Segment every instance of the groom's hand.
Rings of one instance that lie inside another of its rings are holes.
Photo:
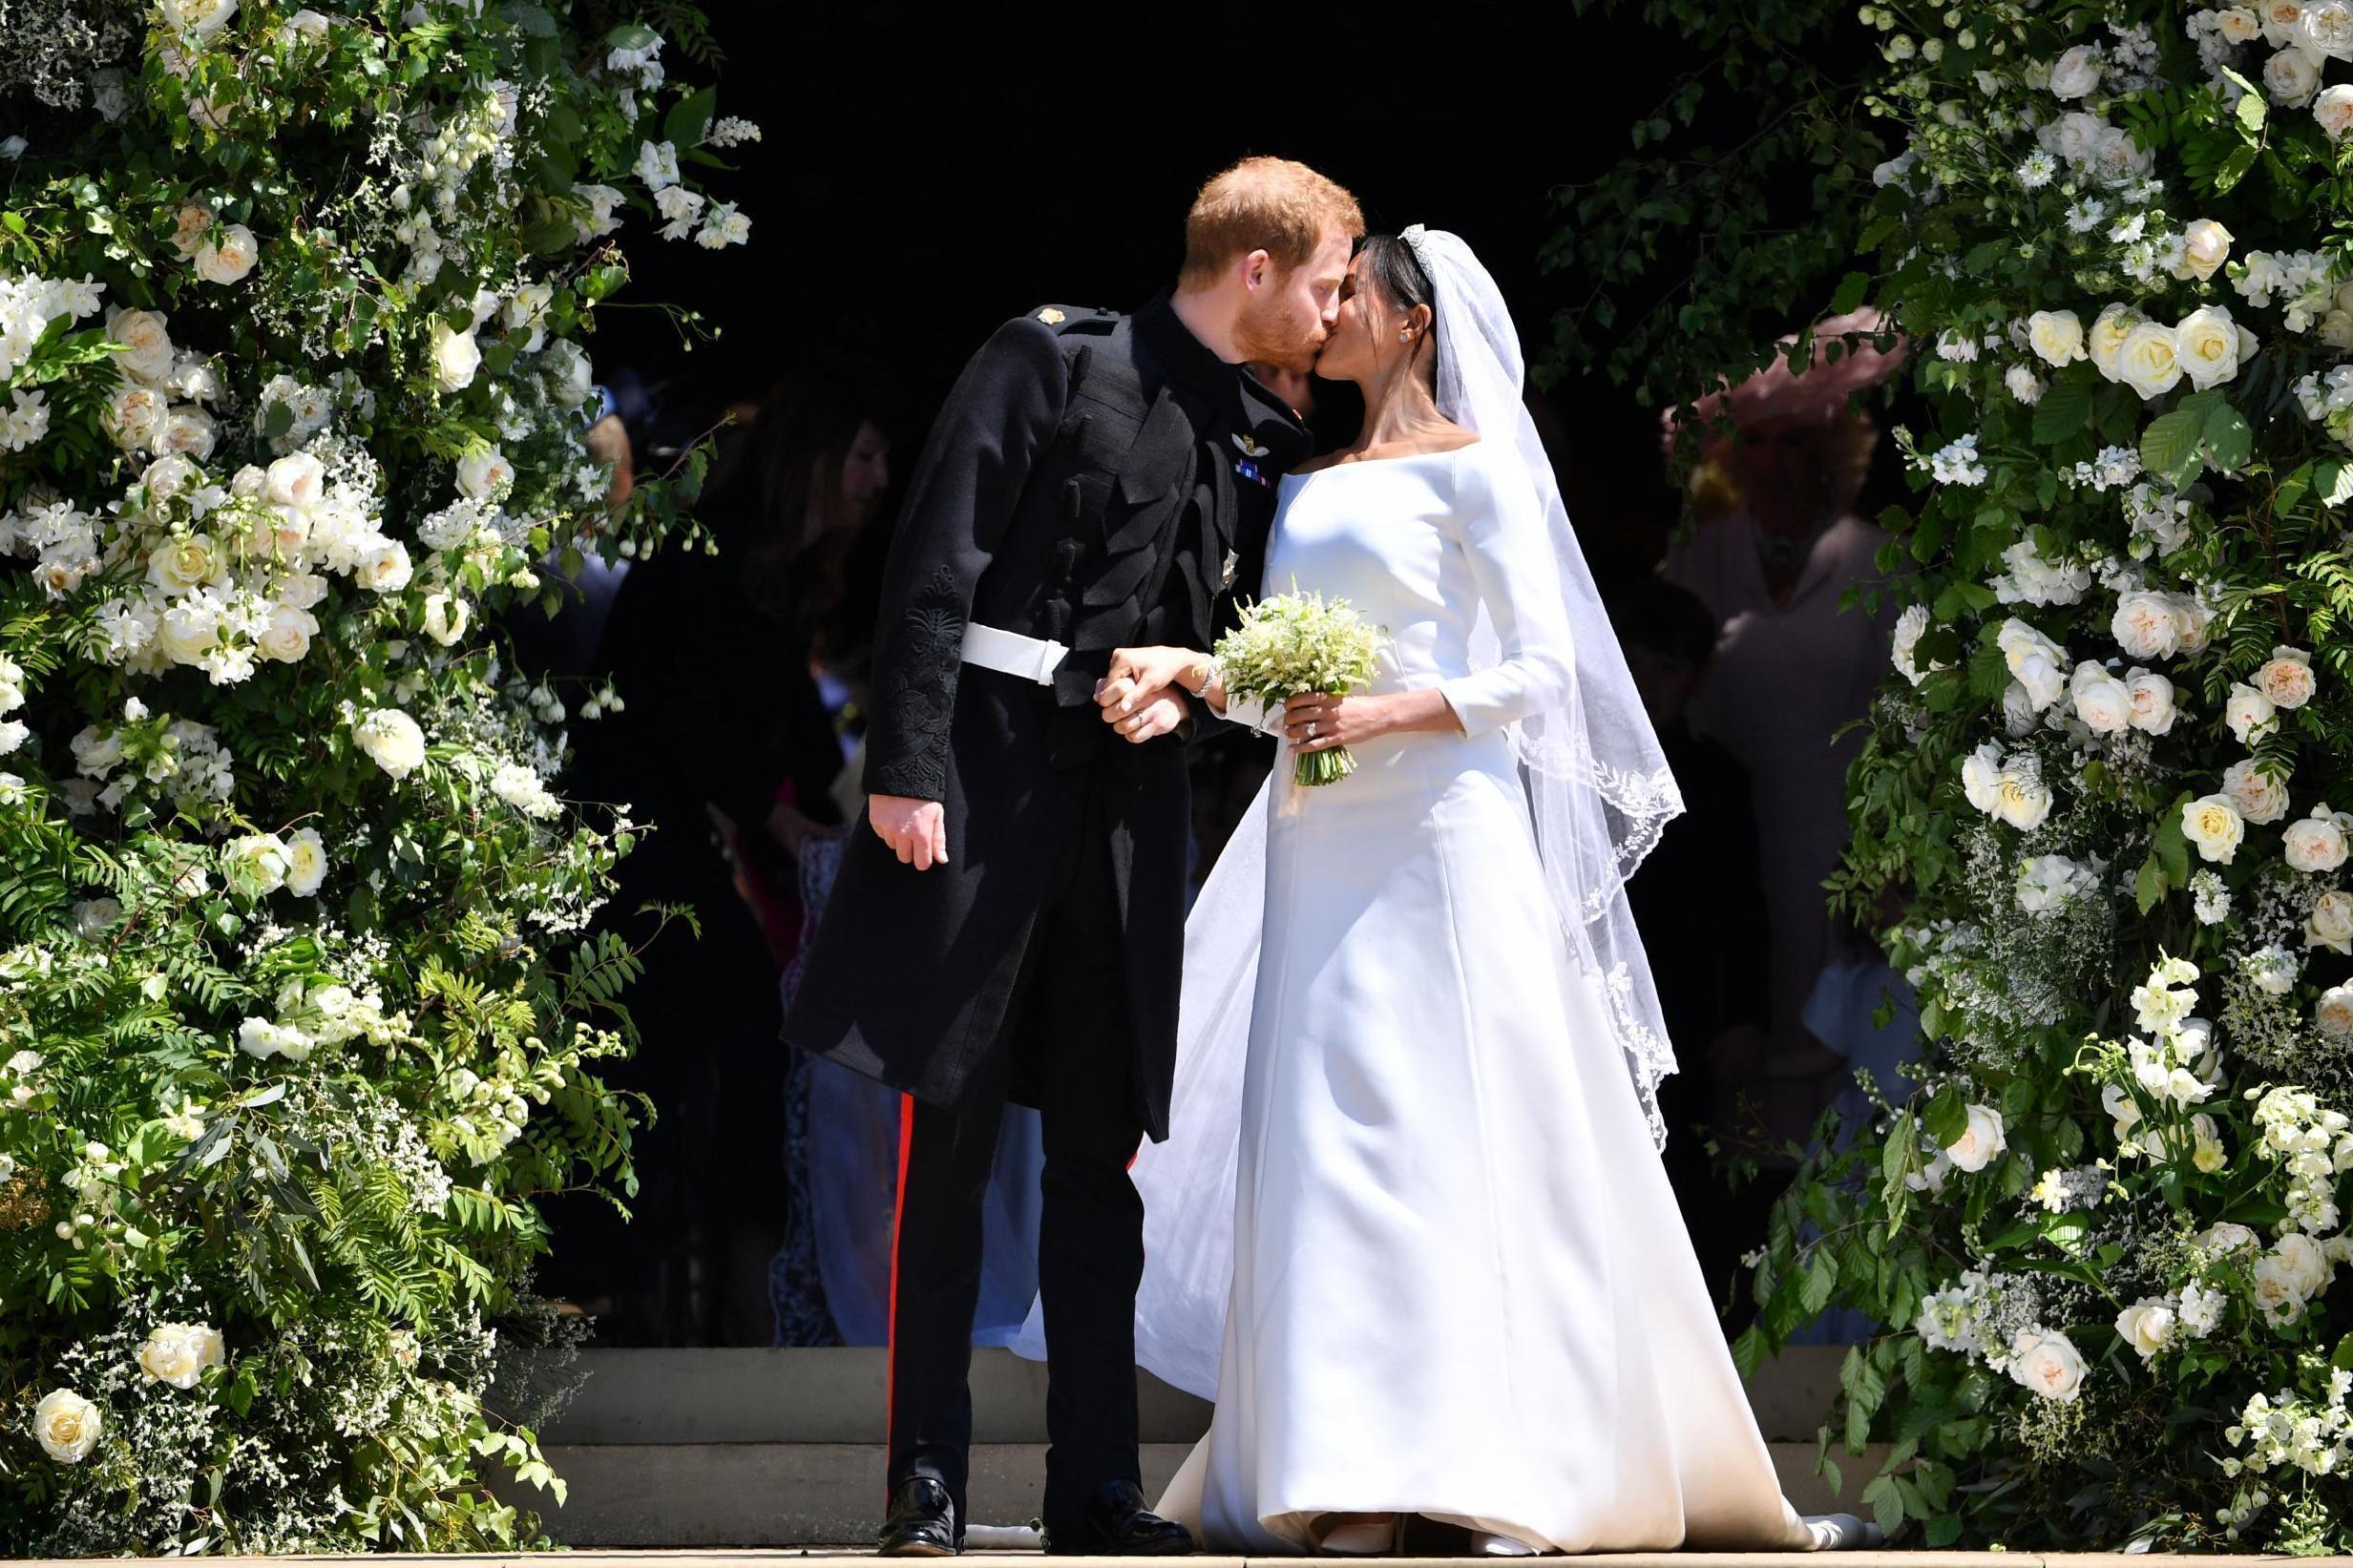
[[[949,860],[942,804],[935,802],[878,794],[870,796],[869,818],[874,831],[901,861],[918,870],[928,869],[935,862],[944,864]]]
[[[1185,693],[1173,685],[1145,690],[1127,678],[1106,679],[1098,688],[1097,699],[1104,718],[1124,739],[1139,743],[1177,730],[1191,717]]]

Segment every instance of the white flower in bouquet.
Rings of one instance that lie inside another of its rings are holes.
[[[2169,658],[2180,649],[2180,620],[2171,595],[2149,589],[2129,589],[2119,594],[2117,606],[2110,624],[2111,635],[2127,656],[2138,659]]]
[[[2325,1033],[2338,1035],[2353,1034],[2353,986],[2338,985],[2325,991],[2315,1005],[2315,1022]]]
[[[2210,280],[2228,259],[2235,237],[2227,227],[2215,220],[2199,219],[2185,225],[2182,235],[2182,253],[2178,263],[2173,270],[2177,280],[2203,282]]]
[[[2121,1340],[2132,1347],[2146,1363],[2171,1344],[2179,1323],[2174,1305],[2165,1297],[2143,1297],[2123,1309],[2115,1319],[2115,1330]]]
[[[481,364],[480,347],[473,332],[455,330],[442,318],[434,317],[430,331],[430,351],[436,387],[445,393],[462,390],[472,386]]]
[[[2302,706],[2316,692],[2316,681],[2308,651],[2287,646],[2277,646],[2273,651],[2273,658],[2255,672],[2253,684],[2277,708],[2294,709]]]
[[[2132,727],[2161,737],[2171,731],[2177,718],[2174,686],[2168,677],[2138,666],[2128,668],[2124,681]]]
[[[2080,661],[2069,683],[2075,716],[2096,734],[2118,734],[2131,727],[2132,717],[2132,696],[2126,684],[2094,660]]]
[[[670,185],[657,190],[655,199],[658,211],[666,220],[659,232],[663,240],[677,240],[688,238],[704,206],[704,197],[682,185]]]
[[[398,593],[409,584],[412,574],[411,562],[404,544],[397,540],[380,537],[370,542],[364,556],[353,573],[353,579],[360,586],[381,594]]]
[[[2188,960],[2167,956],[2153,967],[2147,979],[2131,993],[2138,1027],[2153,1034],[2168,1035],[2192,1014],[2197,1000],[2193,987],[2200,974],[2198,968]]]
[[[235,839],[224,847],[222,866],[224,880],[233,892],[249,900],[262,898],[284,886],[287,868],[285,845],[274,834],[252,834]]]
[[[2046,388],[2044,384],[2025,364],[2015,364],[2005,371],[2004,384],[2012,396],[2024,405],[2032,406],[2039,402]]]
[[[2194,1115],[2192,1119],[2194,1166],[2202,1173],[2211,1175],[2220,1172],[2228,1163],[2228,1155],[2220,1139],[2218,1124],[2211,1114],[2201,1112]]]
[[[400,709],[378,709],[367,715],[354,729],[354,741],[361,750],[394,779],[404,779],[425,761],[426,742],[423,731],[413,719]]]
[[[1943,1146],[1943,1153],[1954,1167],[1965,1173],[1975,1173],[1983,1170],[2006,1148],[2005,1125],[1999,1112],[1991,1106],[1971,1103],[1967,1108],[1965,1124],[1954,1140]]]
[[[305,827],[285,837],[285,888],[298,896],[313,896],[318,892],[326,873],[327,862],[321,836],[315,828]]]
[[[2065,52],[2051,67],[2048,88],[2054,96],[2064,99],[2078,99],[2090,95],[2099,85],[2105,60],[2103,52],[2097,45],[2078,45]]]
[[[471,608],[468,602],[446,592],[437,591],[425,596],[421,628],[436,642],[444,646],[452,645],[464,636],[470,624]]]
[[[634,172],[651,194],[680,183],[681,176],[676,148],[667,140],[661,142],[641,141]]]
[[[2072,1402],[2079,1395],[2086,1367],[2079,1352],[2063,1332],[2037,1327],[2020,1330],[2010,1345],[2008,1371],[2013,1380],[2043,1398],[2062,1403]]]
[[[1971,434],[1957,439],[1930,455],[1927,466],[1936,483],[1967,487],[1983,486],[1988,477],[1988,471],[1978,459],[1977,435]]]
[[[2272,996],[2284,996],[2291,993],[2300,975],[2300,964],[2284,947],[2273,943],[2247,954],[2241,962],[2241,972],[2259,992]]]
[[[251,273],[258,261],[259,244],[249,228],[242,224],[230,224],[222,230],[218,240],[208,240],[200,246],[192,259],[194,269],[200,278],[214,284],[226,285],[240,282]]]
[[[2240,682],[2233,685],[2226,700],[2225,721],[2240,744],[2251,744],[2258,738],[2268,734],[2278,727],[2277,708],[2271,700],[2256,687]]]
[[[151,384],[160,383],[172,370],[175,353],[164,316],[152,310],[132,308],[111,312],[105,327],[108,341],[123,345],[115,360],[133,379]]]
[[[2086,353],[2103,376],[2111,383],[2121,381],[2120,359],[2127,338],[2135,327],[2146,321],[2140,312],[2122,303],[2112,303],[2103,308],[2088,330]]]
[[[249,1017],[241,1022],[237,1048],[259,1060],[267,1060],[274,1056],[283,1056],[290,1061],[299,1062],[306,1058],[316,1042],[301,1030],[267,1019]]]
[[[2195,1338],[2208,1337],[2218,1328],[2228,1305],[2228,1297],[2220,1290],[2192,1283],[2183,1286],[2179,1296],[2177,1322],[2180,1328]]]
[[[2316,805],[2308,816],[2291,825],[2283,833],[2284,857],[2291,868],[2300,872],[2317,873],[2331,871],[2343,865],[2348,857],[2348,844],[2344,829],[2325,804]]]
[[[2353,7],[2344,0],[2313,0],[2302,6],[2297,20],[2292,44],[2317,62],[2321,59],[2353,60]]]
[[[731,202],[718,202],[711,206],[702,226],[695,235],[696,243],[705,248],[716,249],[748,243],[751,218],[740,211],[738,204]]]
[[[1940,661],[1934,662],[1926,669],[1920,668],[1915,661],[1917,645],[1932,624],[1926,606],[1914,604],[1905,607],[1899,617],[1892,637],[1891,659],[1894,668],[1915,686],[1924,680],[1929,673],[1948,666]]]
[[[101,410],[101,426],[123,451],[134,451],[152,448],[161,433],[170,409],[168,399],[159,389],[133,383],[115,389]]]
[[[201,1324],[165,1323],[155,1328],[136,1354],[141,1369],[152,1379],[184,1390],[198,1387],[205,1368],[223,1364],[224,1342],[219,1330]]]
[[[2036,355],[2054,367],[2063,367],[2087,357],[2086,334],[2083,324],[2074,310],[2036,311],[2029,317],[2027,326],[2030,346]]]
[[[94,1450],[103,1431],[103,1419],[97,1407],[86,1398],[69,1390],[55,1390],[43,1396],[33,1413],[33,1430],[42,1448],[51,1458],[61,1463],[78,1463]]]
[[[2174,388],[2185,372],[2176,330],[2158,322],[2144,321],[2132,326],[2125,336],[2114,358],[2115,378],[2131,387],[2145,400],[2153,400]]]
[[[1294,696],[1312,694],[1346,695],[1377,673],[1380,634],[1360,619],[1348,601],[1295,592],[1259,600],[1243,608],[1239,626],[1219,639],[1213,654],[1225,690],[1230,695],[1276,705]],[[1344,745],[1297,755],[1294,781],[1308,786],[1330,784],[1353,771],[1355,763]]]
[[[2251,825],[2267,826],[2286,816],[2290,803],[2285,780],[2274,778],[2257,759],[2249,758],[2231,764],[2223,773],[2220,792],[2230,799],[2243,819]]]
[[[2090,569],[2079,561],[2066,559],[2045,560],[2030,536],[2007,547],[2003,554],[2006,571],[1992,577],[1988,584],[2001,602],[2061,606],[2078,602],[2094,580]]]
[[[2317,896],[2304,923],[2305,947],[2325,947],[2342,954],[2353,954],[2353,895],[2340,889],[2329,889]]]
[[[2342,140],[2348,129],[2353,129],[2353,86],[2340,84],[2325,88],[2315,98],[2312,108],[2312,115],[2331,141]]]
[[[2096,878],[2091,869],[2064,855],[2047,854],[2027,858],[2021,864],[2015,893],[2018,908],[2027,914],[2041,914],[2060,909],[2096,886]]]
[[[494,769],[489,786],[494,794],[523,814],[540,820],[552,818],[560,812],[560,803],[547,790],[533,769],[518,763],[507,763]]]
[[[316,617],[305,608],[279,601],[269,608],[267,623],[255,635],[255,649],[261,657],[281,662],[290,663],[299,661],[305,656],[320,628]]]
[[[166,595],[185,595],[206,587],[221,587],[226,585],[226,552],[219,542],[203,534],[172,535],[158,545],[147,560],[146,580]]]
[[[582,243],[614,232],[620,225],[617,213],[626,199],[619,188],[601,184],[575,184],[573,195],[587,203],[589,211],[585,217],[575,216],[574,222],[577,238]]]
[[[2202,389],[2225,384],[2237,376],[2240,367],[2240,330],[2225,306],[2208,305],[2192,312],[2174,329],[2174,344],[2181,368],[2196,388]]]
[[[2050,789],[2041,777],[2039,761],[2030,754],[2020,754],[2007,759],[1994,780],[1991,814],[2024,832],[2039,827],[2048,815],[2054,802]]]
[[[2006,620],[1998,630],[1995,638],[2011,675],[2025,687],[2037,712],[2051,705],[2068,688],[2066,649],[2024,622],[2013,617]]]
[[[260,494],[269,503],[305,516],[317,508],[325,495],[326,486],[325,469],[319,458],[308,452],[297,452],[275,459],[263,472]]]
[[[2298,107],[2309,102],[2320,86],[2321,74],[2319,66],[2295,49],[2281,49],[2266,61],[2262,73],[2265,91],[2273,101],[2286,107]]]
[[[2182,827],[2185,838],[2207,863],[2230,864],[2244,838],[2245,825],[2234,803],[2225,795],[2213,794],[2185,803],[2182,808]]]

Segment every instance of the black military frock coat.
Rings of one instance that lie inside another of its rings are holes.
[[[1234,585],[1253,586],[1274,507],[1274,478],[1308,451],[1308,434],[1281,400],[1194,339],[1164,297],[1132,317],[1052,306],[1005,324],[971,360],[935,427],[912,483],[887,570],[875,652],[865,783],[870,792],[943,802],[950,861],[917,872],[867,828],[853,829],[784,1035],[792,1043],[931,1102],[953,1107],[994,1052],[1013,1052],[1015,1098],[1032,1100],[1022,1074],[1030,1025],[1013,1007],[1028,951],[1044,880],[1090,789],[1101,793],[1123,896],[1128,996],[1104,1018],[1106,1051],[1130,1035],[1137,1118],[1152,1139],[1166,1139],[1174,1057],[1190,822],[1183,742],[1175,735],[1134,745],[1104,724],[1093,694],[1114,648],[1162,642],[1207,648],[1230,614]],[[960,661],[967,622],[1062,642],[1074,650],[1050,685]]]

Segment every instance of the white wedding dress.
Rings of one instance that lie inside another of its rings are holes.
[[[1808,1547],[1809,1533],[1782,1496],[1713,1312],[1596,980],[1571,962],[1545,882],[1508,725],[1560,684],[1539,651],[1568,646],[1556,596],[1515,589],[1508,561],[1546,560],[1542,512],[1507,444],[1486,440],[1454,451],[1349,463],[1285,479],[1265,586],[1343,596],[1388,636],[1376,693],[1438,687],[1468,732],[1400,734],[1355,746],[1358,770],[1328,787],[1299,788],[1282,753],[1265,807],[1265,918],[1238,1111],[1186,1099],[1204,1064],[1181,1064],[1175,1138],[1138,1162],[1151,1256],[1139,1351],[1166,1377],[1199,1387],[1209,1371],[1155,1338],[1160,1319],[1204,1310],[1231,1263],[1213,1426],[1160,1505],[1217,1552],[1303,1552],[1324,1513],[1418,1513],[1553,1551]],[[1474,671],[1470,648],[1482,604],[1502,657]],[[1232,1191],[1231,1230],[1201,1199]],[[1188,1010],[1221,1005],[1188,991]]]

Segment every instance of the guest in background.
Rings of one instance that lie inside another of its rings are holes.
[[[1838,733],[1865,713],[1885,668],[1897,606],[1883,596],[1874,610],[1842,611],[1844,595],[1881,580],[1875,556],[1888,535],[1854,512],[1879,433],[1868,418],[1850,409],[1850,393],[1892,376],[1902,355],[1863,346],[1830,362],[1822,347],[1841,332],[1876,332],[1877,317],[1867,311],[1818,325],[1812,369],[1794,375],[1784,359],[1700,408],[1706,419],[1727,410],[1738,434],[1711,444],[1703,475],[1728,482],[1733,508],[1669,554],[1664,575],[1703,601],[1720,628],[1713,665],[1689,705],[1691,729],[1722,743],[1749,773],[1770,925],[1770,1014],[1765,1070],[1784,1086],[1768,1106],[1768,1127],[1778,1136],[1799,1137],[1830,1092],[1840,1059],[1807,1033],[1801,1014],[1828,952],[1833,923],[1823,884],[1835,868],[1847,834],[1845,775],[1861,745],[1860,732]]]
[[[1733,1124],[1736,1098],[1754,1084],[1762,1063],[1768,1016],[1767,922],[1748,775],[1723,745],[1693,734],[1686,718],[1691,697],[1707,679],[1716,640],[1716,621],[1695,596],[1653,576],[1620,583],[1608,596],[1610,618],[1686,806],[1628,884],[1629,902],[1646,945],[1679,1070],[1660,1085],[1659,1097],[1670,1138],[1663,1156],[1712,1297],[1726,1300],[1740,1254],[1761,1241],[1771,1192],[1733,1195],[1714,1157],[1713,1129]]]
[[[616,595],[599,658],[624,700],[620,712],[577,728],[582,793],[622,803],[655,828],[620,865],[613,918],[637,930],[645,903],[691,904],[700,917],[700,939],[677,930],[653,947],[630,1003],[644,1038],[636,1057],[608,1076],[651,1097],[660,1119],[641,1134],[636,1223],[587,1246],[566,1240],[618,1299],[620,1322],[603,1336],[626,1343],[769,1345],[776,1339],[767,1271],[788,1222],[780,1173],[787,1055],[777,1045],[777,976],[801,936],[796,858],[806,839],[841,820],[830,792],[843,752],[810,670],[814,626],[835,606],[852,538],[878,514],[889,479],[889,445],[877,398],[841,370],[807,370],[781,380],[718,453],[696,513],[712,539],[637,563]]]

